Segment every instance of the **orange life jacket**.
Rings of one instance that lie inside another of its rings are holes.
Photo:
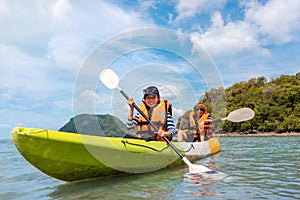
[[[145,103],[141,101],[140,107],[141,111],[145,114],[158,129],[162,128],[165,132],[167,129],[167,115],[168,111],[171,107],[171,105],[168,101],[167,99],[163,99],[154,107],[148,110]],[[150,125],[144,117],[140,115],[139,119],[138,120],[138,132],[136,136],[141,137],[146,134],[150,137],[151,136],[155,136],[154,133],[155,129]]]
[[[212,136],[212,125],[210,121],[209,122],[205,122],[205,120],[208,120],[210,116],[210,114],[206,112],[205,112],[199,120],[199,123],[203,121],[204,121],[204,130],[207,138],[213,137]]]
[[[197,124],[196,121],[196,117],[194,112],[192,111],[189,116],[190,128],[191,133],[195,135],[200,134],[199,125],[201,122],[209,119],[210,115],[208,112],[206,112],[199,118]],[[211,123],[204,123],[204,129],[205,133],[211,136],[212,132],[212,127]]]

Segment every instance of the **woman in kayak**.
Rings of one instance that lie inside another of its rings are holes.
[[[138,138],[149,140],[161,140],[163,141],[162,137],[166,136],[170,141],[176,132],[175,125],[172,116],[172,108],[170,104],[167,99],[160,99],[159,91],[156,86],[151,86],[143,90],[143,99],[140,105],[140,108],[144,113],[159,130],[158,132],[155,132],[154,128],[149,124],[145,118],[138,113],[133,117],[134,113],[134,105],[133,107],[134,100],[131,98],[128,99],[128,103],[130,108],[127,125],[127,129],[137,129],[136,136]]]
[[[205,140],[205,138],[210,138],[212,133],[211,117],[207,110],[206,106],[202,104],[198,103],[194,106],[194,107],[192,112],[191,112],[189,116],[189,120],[187,129],[178,131],[178,142],[197,142],[201,141],[201,142]]]

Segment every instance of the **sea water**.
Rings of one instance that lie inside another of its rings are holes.
[[[204,176],[195,174],[189,177],[188,168],[184,165],[144,174],[129,174],[92,180],[69,183],[52,178],[44,174],[29,164],[19,153],[14,146],[11,140],[0,140],[0,199],[104,199],[179,199],[183,200],[188,199],[270,199],[300,199],[300,170],[299,166],[300,162],[300,137],[227,137],[225,138],[219,138],[221,145],[221,152],[213,156],[199,160],[196,164],[201,164],[213,169],[222,172],[222,177],[215,174],[211,176]]]

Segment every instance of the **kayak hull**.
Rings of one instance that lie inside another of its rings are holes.
[[[155,141],[147,141],[135,139],[120,138],[104,137],[62,132],[50,130],[33,128],[16,127],[11,132],[12,139],[16,147],[23,157],[35,167],[46,174],[57,179],[65,181],[74,181],[108,176],[123,173],[145,173],[184,163],[179,157],[165,142]],[[210,140],[199,143],[182,143],[174,142],[174,145],[191,161],[192,161],[220,152],[220,146],[219,141],[215,138],[211,138]]]

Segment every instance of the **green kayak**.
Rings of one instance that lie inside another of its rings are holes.
[[[135,139],[119,138],[95,136],[55,131],[51,130],[32,128],[16,127],[11,132],[12,139],[16,147],[25,159],[38,169],[48,175],[57,179],[68,181],[73,181],[108,176],[123,173],[145,173],[161,169],[170,166],[182,164],[183,162],[175,152],[169,147],[167,143],[159,141],[147,141]],[[220,146],[219,142],[216,138],[212,138],[207,141],[195,143],[184,143],[174,142],[174,145],[191,161],[211,155],[220,151]]]

